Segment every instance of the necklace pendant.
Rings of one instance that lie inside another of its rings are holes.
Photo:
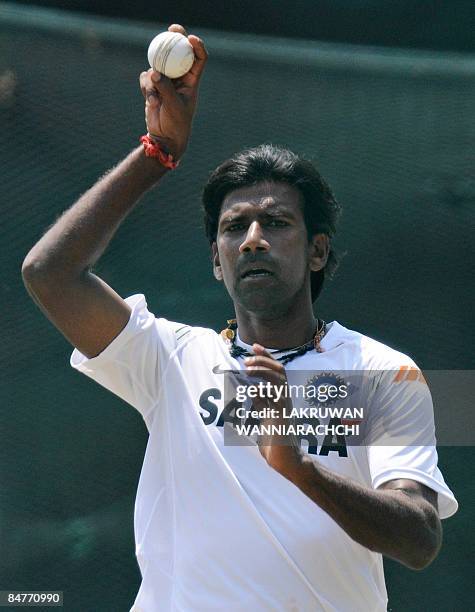
[[[232,330],[228,328],[224,330],[225,337],[229,340],[233,340],[235,336],[235,332]]]
[[[227,344],[231,344],[235,337],[235,332],[228,328],[226,328],[221,331],[221,335]]]
[[[227,327],[221,331],[221,335],[225,341],[228,344],[233,342],[235,338],[236,334],[237,324],[236,319],[227,319]]]
[[[319,353],[323,353],[324,349],[322,348],[320,343],[326,333],[326,325],[323,321],[321,329],[316,332],[314,339],[314,345],[315,351]]]

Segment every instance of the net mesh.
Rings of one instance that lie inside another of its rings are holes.
[[[262,41],[212,32],[207,39],[211,54],[189,149],[179,170],[148,195],[119,231],[97,268],[98,273],[122,295],[145,292],[151,310],[169,319],[221,329],[232,311],[230,299],[212,277],[208,247],[201,224],[200,192],[211,169],[236,151],[264,142],[280,143],[314,160],[345,208],[336,247],[347,253],[335,280],[327,285],[319,302],[319,315],[357,329],[410,354],[424,368],[469,368],[472,355],[471,319],[474,212],[475,61],[461,57],[450,71],[445,56],[420,57],[416,54],[382,52],[325,46],[316,62],[313,44],[272,41]],[[27,298],[20,276],[21,263],[28,250],[60,213],[136,144],[145,127],[137,74],[145,68],[147,43],[159,27],[137,32],[137,26],[122,26],[121,37],[111,36],[106,24],[58,14],[59,27],[48,29],[25,8],[29,17],[24,23],[0,18],[0,152],[2,208],[0,268],[3,307],[1,449],[3,548],[0,563],[0,589],[63,589],[66,610],[119,610],[131,605],[140,581],[133,554],[132,505],[147,435],[139,416],[122,402],[69,370],[68,345]],[[466,537],[455,528],[437,567],[416,580],[390,564],[388,582],[399,587],[392,600],[403,605],[426,580],[428,608],[441,605],[445,572],[465,572],[456,539]],[[456,456],[442,449],[449,482],[464,495],[463,475],[468,451],[458,448]]]

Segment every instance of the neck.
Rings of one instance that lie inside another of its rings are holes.
[[[311,301],[306,308],[292,308],[286,312],[276,314],[256,313],[243,310],[235,303],[237,321],[240,339],[247,344],[258,343],[269,349],[282,349],[301,345],[311,340],[314,334],[316,326],[316,319],[312,309]]]

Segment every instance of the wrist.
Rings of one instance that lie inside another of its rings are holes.
[[[169,169],[164,166],[156,159],[146,156],[144,148],[142,143],[134,152],[140,165],[143,169],[148,180],[151,184],[151,186],[156,182],[160,180],[163,176],[169,172]]]
[[[302,450],[294,445],[280,444],[277,443],[270,446],[264,452],[264,456],[269,465],[297,487],[304,477],[304,458]]]
[[[149,131],[145,134],[147,135],[152,143],[157,145],[166,155],[171,155],[174,161],[179,162],[183,156],[186,151],[188,144],[188,138],[182,141],[175,139],[165,138],[154,134]]]
[[[169,148],[163,145],[155,138],[148,133],[145,135],[141,136],[139,140],[143,145],[145,156],[154,159],[166,168],[172,170],[176,169],[180,162],[169,152]]]

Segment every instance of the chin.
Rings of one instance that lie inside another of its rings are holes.
[[[233,301],[237,303],[245,310],[256,314],[273,316],[283,314],[288,308],[288,301],[276,288],[270,289],[257,288],[252,291],[240,291],[235,293],[232,297]]]

